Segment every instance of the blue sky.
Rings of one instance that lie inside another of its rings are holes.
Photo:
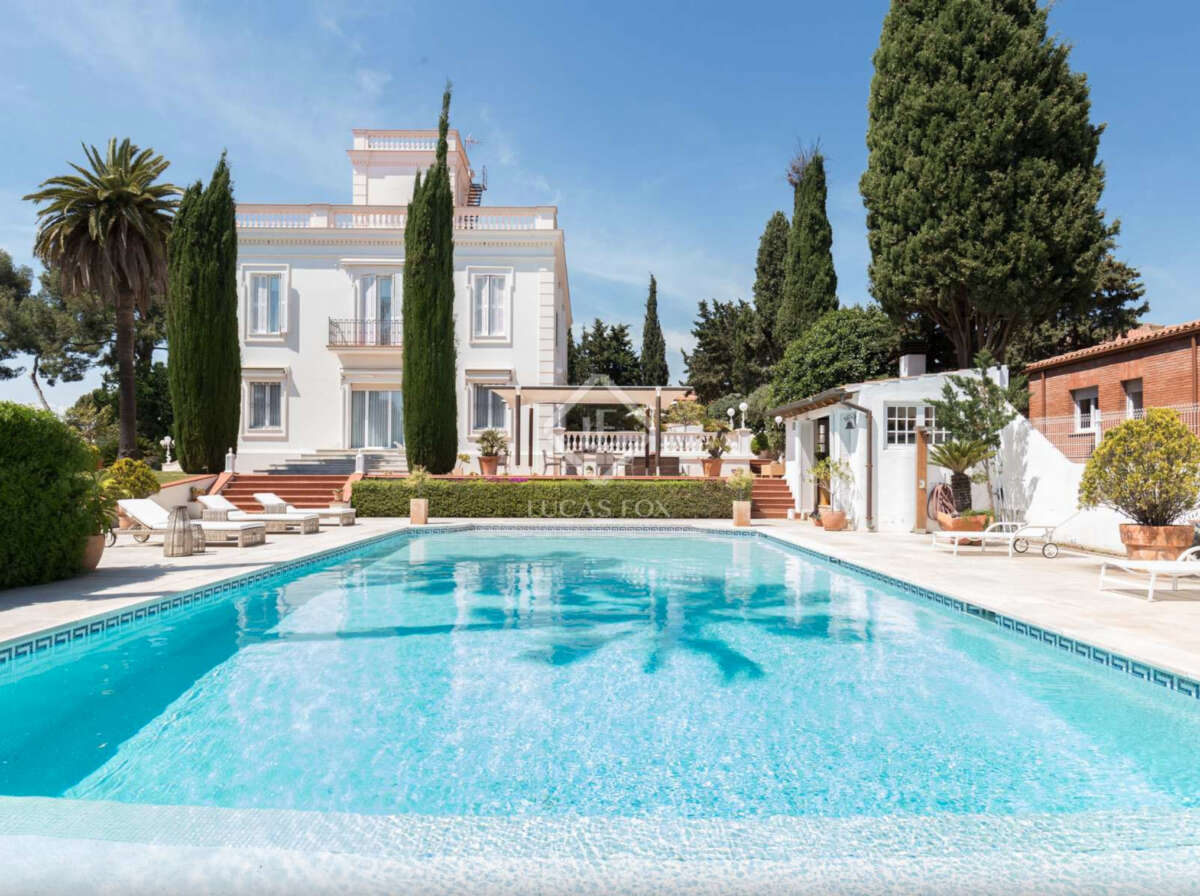
[[[820,141],[826,154],[840,298],[845,305],[868,300],[865,225],[857,184],[865,165],[866,102],[885,1],[761,3],[477,2],[242,4],[238,3],[26,2],[9,2],[0,43],[0,246],[30,264],[34,209],[19,197],[81,155],[78,143],[126,135],[167,155],[177,184],[208,176],[221,149],[228,148],[239,200],[269,202],[350,201],[349,133],[352,127],[433,127],[444,79],[455,81],[452,124],[481,142],[471,149],[472,163],[489,168],[488,204],[557,204],[566,236],[575,320],[626,321],[639,333],[648,274],[657,274],[672,377],[677,379],[698,299],[750,297],[757,241],[770,212],[792,206],[783,171],[798,142]],[[1095,120],[1109,123],[1101,147],[1109,178],[1103,204],[1123,225],[1120,256],[1143,271],[1154,321],[1168,323],[1198,317],[1200,170],[1197,160],[1200,7],[1184,0],[1059,0],[1051,15],[1052,30],[1073,45],[1072,67],[1089,75]],[[0,383],[0,396],[27,401],[34,395],[24,381]],[[67,406],[90,382],[53,389],[52,404]]]

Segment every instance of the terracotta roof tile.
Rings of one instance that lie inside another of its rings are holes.
[[[1142,325],[1119,338],[1090,347],[1055,356],[1031,363],[1025,367],[1026,372],[1043,370],[1068,364],[1080,360],[1167,340],[1200,331],[1200,319],[1188,322],[1167,326],[1152,324]]]

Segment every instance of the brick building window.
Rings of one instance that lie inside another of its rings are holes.
[[[1123,385],[1126,401],[1126,415],[1128,419],[1141,418],[1144,406],[1142,378],[1124,381]]]
[[[1071,391],[1075,410],[1075,428],[1077,432],[1085,432],[1094,431],[1099,424],[1098,387],[1091,387]]]

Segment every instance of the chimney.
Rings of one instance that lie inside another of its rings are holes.
[[[922,375],[926,373],[926,355],[923,353],[911,353],[902,355],[899,360],[899,376],[902,378],[908,378]]]

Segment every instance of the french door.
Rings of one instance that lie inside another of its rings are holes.
[[[401,340],[401,327],[394,298],[395,278],[391,275],[366,275],[358,279],[357,317],[359,332],[359,343],[365,345],[399,345]]]
[[[392,448],[403,445],[404,441],[402,390],[356,390],[351,393],[351,448]]]
[[[813,428],[813,459],[815,463],[830,457],[830,417],[823,417],[814,421]],[[818,484],[816,488],[814,512],[822,505],[828,505],[832,502],[829,491],[824,485]]]

